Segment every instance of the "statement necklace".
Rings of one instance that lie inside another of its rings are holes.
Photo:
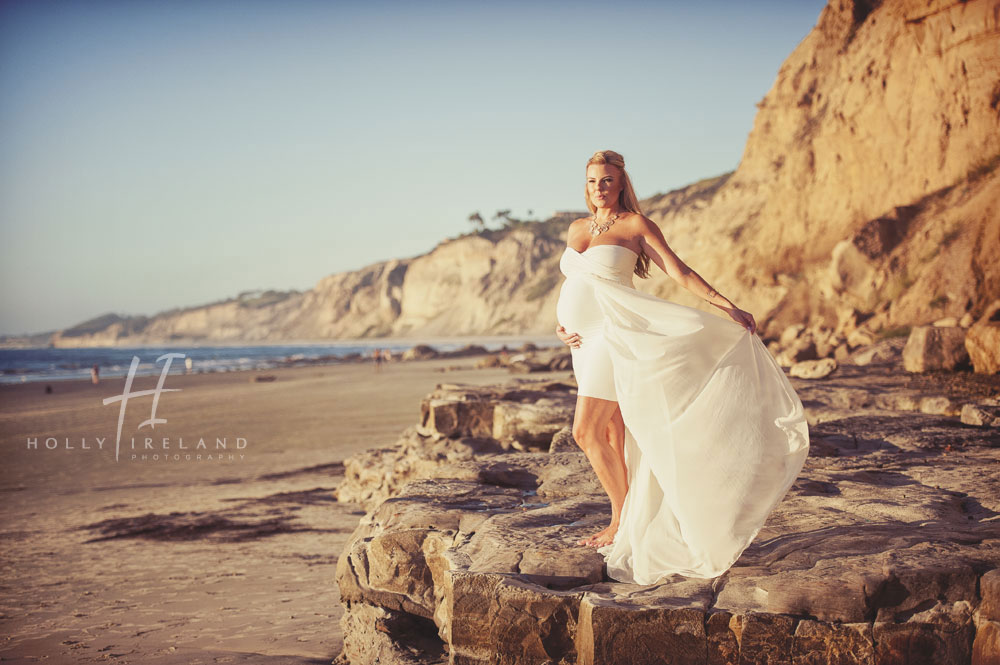
[[[593,237],[595,237],[608,230],[615,222],[619,216],[617,213],[612,215],[610,219],[602,224],[597,223],[596,212],[590,221],[590,232]]]

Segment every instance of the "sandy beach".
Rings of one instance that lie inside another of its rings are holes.
[[[124,380],[54,382],[48,395],[44,383],[0,386],[0,416],[4,462],[0,477],[3,494],[2,598],[0,608],[0,657],[4,662],[233,663],[328,663],[341,651],[340,607],[334,574],[338,554],[362,514],[357,505],[337,503],[332,495],[342,475],[341,461],[356,451],[393,443],[399,431],[418,421],[420,399],[440,382],[485,384],[509,381],[507,370],[474,368],[476,357],[389,364],[379,373],[364,363],[246,372],[168,376],[154,416],[167,421],[137,429],[151,417],[152,395],[128,400],[115,459],[120,402],[102,402],[123,392]],[[155,388],[157,376],[135,380],[132,391]],[[257,375],[273,376],[269,381],[254,381]]]

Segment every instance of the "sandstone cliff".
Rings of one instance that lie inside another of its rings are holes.
[[[787,59],[760,107],[736,173],[705,185],[701,192],[681,191],[652,202],[648,209],[678,253],[738,304],[768,320],[767,333],[776,334],[788,324],[805,321],[834,327],[838,311],[850,308],[879,317],[869,325],[875,329],[923,323],[946,316],[979,315],[1000,290],[1000,174],[996,171],[1000,156],[1000,4],[994,1],[950,2],[900,0],[886,3],[831,1],[822,12],[815,27]],[[662,295],[671,296],[677,289],[664,285]]]
[[[559,237],[571,219],[565,216],[500,231],[489,231],[444,241],[427,254],[413,258],[376,263],[360,270],[329,275],[308,292],[248,292],[232,299],[203,306],[165,312],[152,317],[120,317],[108,314],[52,336],[51,343],[59,347],[174,342],[265,342],[394,336],[422,336],[535,333],[552,331],[559,278],[558,261],[563,242]]]
[[[948,317],[979,316],[1000,292],[1000,4],[994,0],[959,2],[900,0],[891,2],[834,0],[824,8],[812,30],[786,60],[762,102],[737,171],[646,200],[643,209],[661,228],[680,257],[740,306],[756,315],[765,337],[776,338],[789,324],[804,323],[845,337],[853,325],[864,325],[870,335]],[[131,331],[122,325],[80,335],[54,334],[53,343],[60,346],[169,341],[276,341],[395,335],[546,333],[553,329],[558,285],[559,228],[569,221],[557,219],[503,233],[472,235],[443,243],[424,256],[381,263],[323,279],[311,291],[253,307],[232,301],[160,315]],[[714,311],[658,273],[640,287],[661,296]]]

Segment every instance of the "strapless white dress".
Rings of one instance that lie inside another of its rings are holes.
[[[731,320],[636,291],[631,280],[637,255],[626,247],[605,244],[592,246],[582,253],[567,246],[559,265],[565,277],[557,305],[557,319],[568,331],[581,333],[581,349],[571,349],[580,394],[618,401],[626,428],[626,461],[629,483],[620,526],[613,543],[601,549],[611,579],[649,585],[671,574],[712,579],[728,570],[752,541],[799,474],[809,451],[809,436],[803,406],[784,373],[758,337]]]

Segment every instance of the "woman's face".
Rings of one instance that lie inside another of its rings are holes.
[[[587,167],[587,193],[594,206],[598,208],[612,208],[617,205],[623,186],[620,170],[616,167],[606,164],[592,164]]]

